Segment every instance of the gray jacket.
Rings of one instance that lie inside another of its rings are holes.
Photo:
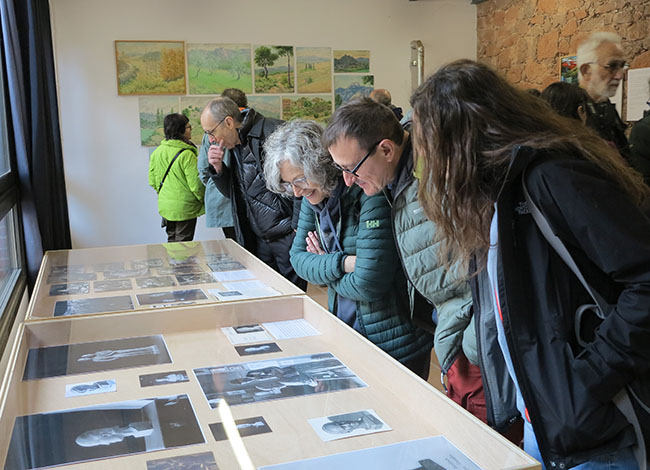
[[[216,187],[210,176],[209,170],[210,166],[208,161],[207,154],[210,144],[208,136],[204,134],[198,157],[198,167],[199,177],[205,186],[205,192],[204,201],[206,213],[206,224],[208,228],[230,227],[234,226],[232,214],[231,201],[220,192]],[[228,164],[231,151],[227,150],[224,156],[224,164]]]

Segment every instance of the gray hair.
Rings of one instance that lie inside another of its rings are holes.
[[[212,99],[206,106],[205,110],[208,110],[214,120],[220,122],[228,116],[230,116],[238,123],[242,123],[242,117],[238,105],[231,99],[220,95],[219,97]]]
[[[279,126],[271,135],[266,138],[264,145],[265,154],[264,171],[267,187],[271,191],[286,196],[292,195],[283,188],[280,172],[280,168],[283,162],[287,162],[291,165],[303,170],[306,180],[320,187],[323,192],[328,195],[337,187],[342,174],[334,165],[330,155],[322,146],[321,141],[323,130],[322,126],[315,121],[296,119]]]
[[[596,63],[598,60],[596,49],[603,43],[613,43],[621,46],[622,42],[621,38],[618,34],[610,32],[595,32],[579,45],[577,52],[578,71],[579,79],[582,79],[583,75],[580,69],[583,64]]]

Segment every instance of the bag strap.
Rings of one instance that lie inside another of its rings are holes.
[[[161,190],[164,182],[173,164],[179,156],[182,153],[187,149],[182,149],[178,151],[178,152],[173,158],[170,163],[159,185],[158,192],[159,194]]]
[[[529,195],[526,185],[524,172],[522,176],[522,185],[524,197],[535,222],[544,237],[564,262],[578,278],[592,298],[597,306],[596,313],[603,320],[605,316],[607,303],[588,283],[562,241],[555,235],[546,219]],[[643,406],[645,405],[631,391],[629,387],[625,387],[612,399],[615,405],[633,427],[637,441],[637,446],[633,449],[640,470],[647,470],[646,450],[644,437],[640,427],[639,419],[634,410],[628,392],[632,393],[636,400]],[[579,335],[582,314],[587,311],[594,311],[587,306],[582,306],[576,311],[575,320],[575,330],[578,341],[584,348],[586,344]]]

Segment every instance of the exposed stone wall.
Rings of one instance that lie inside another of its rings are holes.
[[[650,67],[650,1],[646,0],[489,0],[477,6],[477,59],[491,64],[503,72],[511,82],[522,88],[542,88],[559,79],[560,56],[575,55],[579,43],[593,31],[610,31],[618,33],[622,38],[625,51],[633,68]]]

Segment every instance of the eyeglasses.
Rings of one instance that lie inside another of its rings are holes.
[[[333,164],[337,169],[346,173],[351,174],[356,177],[360,177],[357,172],[361,166],[373,153],[376,147],[380,144],[383,139],[372,145],[370,149],[366,155],[356,164],[354,168],[350,169],[345,168],[336,163]]]
[[[625,61],[611,61],[606,65],[602,65],[596,62],[590,62],[587,64],[595,64],[600,66],[605,69],[611,74],[613,75],[620,71],[626,72],[630,68],[630,64]]]
[[[230,116],[226,116],[210,131],[204,131],[204,134],[212,137],[216,139],[216,136],[213,134],[216,130],[225,120],[225,119]]]
[[[304,190],[309,189],[309,185],[307,182],[306,177],[295,178],[292,182],[281,183],[280,185],[285,192],[291,193],[294,187],[298,189]]]

